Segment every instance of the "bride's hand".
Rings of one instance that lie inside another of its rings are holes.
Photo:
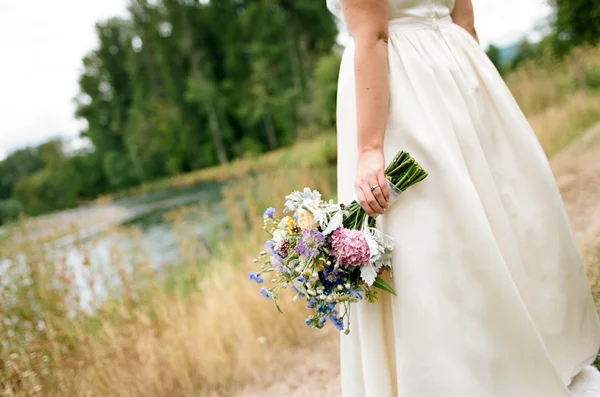
[[[369,216],[374,216],[377,214],[383,214],[388,207],[389,193],[387,181],[384,175],[384,157],[381,150],[360,151],[358,158],[357,176],[355,184],[355,190],[359,203]]]

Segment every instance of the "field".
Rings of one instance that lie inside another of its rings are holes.
[[[0,333],[3,337],[0,353],[0,393],[4,396],[272,396],[337,395],[337,338],[334,331],[316,332],[301,325],[304,314],[303,306],[285,302],[286,316],[280,316],[245,276],[264,238],[261,226],[261,213],[267,205],[281,205],[283,195],[294,189],[308,185],[322,191],[325,196],[335,197],[335,139],[331,133],[318,138],[259,158],[242,160],[223,168],[215,168],[142,186],[119,196],[219,180],[225,182],[222,193],[229,234],[209,254],[188,231],[206,217],[204,206],[189,206],[167,213],[179,238],[182,263],[169,271],[159,271],[151,266],[141,246],[133,255],[116,247],[110,254],[110,267],[76,274],[66,264],[68,251],[54,245],[54,236],[66,236],[97,220],[57,222],[55,217],[25,220],[11,227],[0,240],[2,280],[0,284]],[[540,64],[527,64],[505,78],[550,158],[577,234],[600,309],[600,171],[597,160],[600,147],[600,97],[600,49],[581,49],[565,60],[548,59]],[[74,281],[90,286],[111,285],[104,298],[92,296],[91,302],[99,302],[93,311],[82,307],[80,290],[73,287]],[[110,228],[117,241],[122,235],[137,236],[135,228]],[[327,386],[321,391],[313,385],[308,395],[301,379],[308,377]],[[110,201],[115,197],[105,197],[102,202]]]

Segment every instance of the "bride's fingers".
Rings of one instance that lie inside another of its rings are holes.
[[[382,214],[384,213],[384,209],[379,203],[376,197],[375,198],[374,190],[379,190],[379,188],[372,190],[370,188],[376,185],[364,185],[366,186],[362,186],[363,193],[365,197],[366,201],[373,211],[378,214]],[[383,200],[383,195],[382,198]]]
[[[374,197],[379,205],[383,210],[387,209],[388,205],[387,200],[385,197],[383,190],[383,185],[382,185],[377,181],[374,180],[370,182],[371,184],[369,188]],[[371,188],[374,187],[374,189]]]
[[[388,184],[388,182],[383,172],[379,174],[378,179],[378,183],[381,189],[381,191],[385,199],[386,203],[388,203],[390,198],[390,194]]]
[[[369,216],[374,216],[375,212],[371,207],[367,201],[362,189],[359,187],[355,188],[357,196],[358,201],[361,206]]]

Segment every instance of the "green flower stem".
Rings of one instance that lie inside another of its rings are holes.
[[[389,182],[397,189],[403,192],[410,187],[424,180],[428,175],[418,163],[407,152],[401,151],[394,158],[385,170],[385,175]],[[346,208],[349,214],[344,220],[344,227],[357,230],[362,228],[368,217],[368,224],[371,228],[375,226],[375,219],[368,216],[357,201],[354,201]]]

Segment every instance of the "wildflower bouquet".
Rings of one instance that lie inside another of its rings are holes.
[[[349,305],[364,299],[370,303],[377,299],[377,289],[396,295],[395,291],[379,276],[387,269],[391,269],[391,260],[394,243],[393,239],[375,228],[375,219],[369,218],[356,200],[348,206],[324,201],[319,192],[305,188],[303,192],[295,191],[286,197],[285,209],[290,215],[278,219],[273,208],[267,209],[264,214],[264,227],[270,237],[266,244],[268,252],[262,251],[260,257],[254,261],[260,265],[260,270],[249,274],[250,279],[260,284],[264,282],[263,275],[274,273],[271,288],[263,287],[260,292],[266,298],[274,301],[279,312],[278,298],[283,289],[290,288],[295,292],[293,300],[306,299],[308,308],[315,310],[305,321],[308,326],[322,329],[328,318],[341,332],[350,333]],[[385,173],[391,193],[389,205],[393,203],[404,190],[424,179],[428,175],[407,152],[400,152],[386,169]]]

